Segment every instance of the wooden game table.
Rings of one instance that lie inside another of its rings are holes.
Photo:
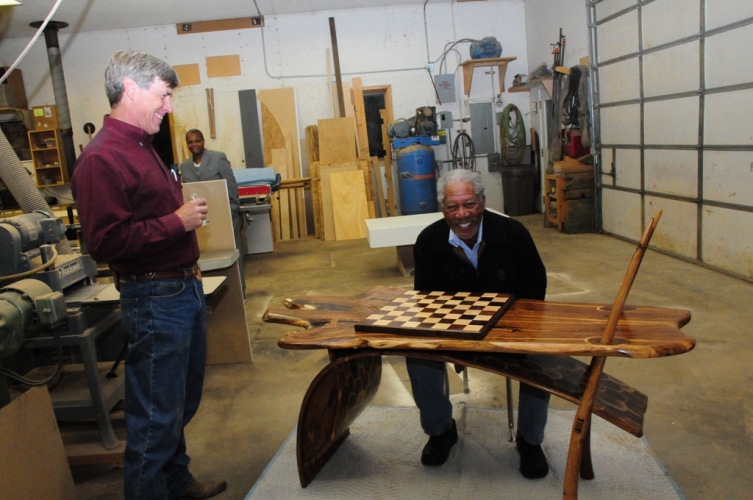
[[[277,342],[283,349],[328,349],[331,362],[313,380],[302,402],[297,431],[297,461],[301,485],[306,488],[348,435],[350,425],[373,399],[381,381],[381,355],[408,356],[438,360],[485,370],[527,383],[577,404],[589,398],[588,418],[582,450],[572,451],[581,478],[590,479],[594,477],[590,454],[590,418],[591,412],[638,437],[642,436],[643,418],[647,405],[647,397],[630,386],[570,356],[593,356],[596,360],[608,356],[638,359],[653,358],[682,354],[693,349],[695,342],[679,330],[691,320],[689,311],[643,306],[624,306],[618,318],[611,343],[605,345],[601,340],[613,306],[604,304],[562,303],[518,299],[483,340],[470,340],[355,332],[354,325],[402,293],[403,289],[379,287],[358,296],[347,297],[319,296],[283,300],[284,307],[267,309],[263,321],[289,324],[306,328],[288,333]],[[586,393],[588,383],[599,385]]]

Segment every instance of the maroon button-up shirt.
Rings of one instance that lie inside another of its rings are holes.
[[[159,158],[152,146],[152,137],[139,128],[113,118],[107,115],[101,130],[87,146],[77,160],[71,185],[82,230],[91,255],[95,260],[107,262],[112,270],[121,276],[171,270],[194,265],[200,256],[195,231],[186,232],[179,216],[174,213],[183,203],[181,183]]]

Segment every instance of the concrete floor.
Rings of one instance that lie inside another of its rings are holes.
[[[691,310],[692,320],[682,331],[698,340],[695,350],[681,356],[647,360],[609,359],[605,370],[648,395],[649,405],[645,420],[645,438],[687,499],[750,498],[753,485],[750,465],[753,461],[753,405],[750,401],[753,387],[749,361],[753,355],[753,336],[749,335],[753,319],[753,285],[650,250],[646,255],[627,302]],[[285,351],[276,346],[277,339],[294,327],[262,323],[261,317],[267,306],[280,304],[283,298],[318,294],[343,295],[357,294],[377,285],[412,287],[412,277],[403,277],[397,269],[394,248],[370,249],[366,240],[335,242],[307,239],[276,244],[273,254],[249,256],[246,260],[247,299],[246,306],[254,360],[251,364],[217,365],[208,367],[202,406],[186,432],[193,473],[200,479],[226,478],[229,486],[219,499],[243,499],[296,424],[300,403],[310,382],[328,360],[325,351]],[[548,300],[612,303],[636,245],[598,234],[565,235],[542,227],[542,215],[518,217],[531,230],[549,274]],[[121,469],[110,466],[75,467],[73,471],[80,499],[123,499]],[[451,376],[452,399],[483,407],[505,407],[504,378],[470,369],[470,394],[463,394],[461,379]],[[373,405],[412,404],[403,359],[385,356],[383,383]],[[573,407],[554,397],[551,403],[558,407]],[[122,422],[115,422],[122,433]]]

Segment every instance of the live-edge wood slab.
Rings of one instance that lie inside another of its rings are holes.
[[[626,306],[620,318],[612,345],[600,345],[599,341],[610,312],[610,305],[548,302],[518,299],[483,340],[412,337],[390,334],[359,334],[353,326],[402,293],[404,289],[379,287],[358,296],[316,296],[283,300],[284,307],[267,309],[263,317],[264,321],[294,325],[306,329],[289,332],[277,342],[280,347],[288,349],[328,349],[331,361],[312,382],[302,402],[297,431],[297,454],[299,477],[303,488],[309,484],[348,435],[350,425],[372,400],[377,391],[381,375],[381,355],[392,355],[425,358],[464,365],[503,375],[542,389],[577,404],[581,401],[589,375],[589,366],[569,356],[618,356],[634,358],[650,358],[681,354],[692,349],[696,342],[679,331],[691,319],[688,311],[642,306]],[[643,433],[643,419],[647,406],[647,395],[604,373],[600,379],[592,412],[639,438]],[[581,457],[580,476],[586,480],[595,477],[588,444]]]

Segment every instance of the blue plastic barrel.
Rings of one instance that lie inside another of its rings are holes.
[[[403,215],[408,215],[437,212],[438,206],[436,195],[436,174],[434,164],[434,153],[432,148],[425,145],[416,144],[400,149],[397,153],[398,177],[400,197],[400,210]]]

